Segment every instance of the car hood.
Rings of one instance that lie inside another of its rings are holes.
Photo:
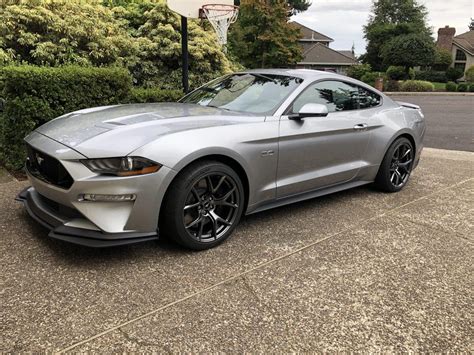
[[[108,106],[82,110],[70,113],[57,118],[40,127],[35,131],[77,151],[87,157],[106,156],[124,156],[162,135],[174,133],[181,131],[225,125],[236,124],[242,120],[242,114],[221,109],[190,104],[176,103],[160,103],[156,104],[137,104]]]

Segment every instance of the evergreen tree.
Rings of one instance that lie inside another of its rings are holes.
[[[413,33],[411,34],[398,36],[392,39],[382,47],[381,55],[384,61],[384,64],[388,66],[390,65],[401,66],[405,67],[405,71],[408,77],[410,68],[417,66],[429,65],[433,63],[435,58],[435,46],[431,38],[423,34]]]
[[[311,1],[305,0],[287,0],[287,2],[291,10],[291,14],[297,14],[295,13],[306,11],[311,5]],[[241,2],[240,0],[236,0],[234,1],[235,5],[240,6]]]
[[[365,37],[367,41],[366,55],[364,57],[364,61],[372,66],[373,69],[379,71],[386,69],[386,66],[381,55],[382,51],[382,47],[396,37],[402,35],[407,35],[415,33],[422,35],[429,39],[431,32],[426,22],[427,12],[426,7],[415,0],[375,0],[372,9],[372,14],[367,25],[364,27]]]
[[[292,10],[287,1],[281,0],[242,0],[240,6],[239,20],[235,23],[231,29],[229,47],[231,55],[238,59],[241,64],[249,68],[264,67],[284,67],[296,64],[302,57],[302,52],[298,42],[300,35],[299,30],[293,25],[288,22],[290,14]]]
[[[425,21],[428,13],[426,7],[423,5],[418,4],[416,0],[375,0],[372,10],[373,14],[370,18],[369,25],[380,24],[395,24],[412,23],[416,26],[426,29],[426,25]]]

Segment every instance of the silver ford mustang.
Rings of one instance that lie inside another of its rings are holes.
[[[418,106],[394,101],[362,82],[331,73],[308,70],[256,70],[227,75],[198,88],[175,103],[121,105],[86,109],[64,115],[40,127],[25,138],[28,151],[26,170],[32,186],[21,192],[18,197],[32,217],[51,230],[49,237],[88,246],[101,247],[127,244],[156,239],[162,234],[188,248],[200,250],[215,246],[230,236],[243,214],[248,214],[370,183],[387,192],[398,192],[407,184],[411,171],[417,166],[423,146],[425,128],[424,117]]]

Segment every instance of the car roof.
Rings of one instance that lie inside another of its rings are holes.
[[[307,69],[254,69],[245,71],[243,72],[247,73],[258,73],[272,75],[280,75],[291,76],[300,78],[305,79],[315,79],[323,77],[326,78],[348,78],[345,76],[339,75],[331,72],[315,70]]]

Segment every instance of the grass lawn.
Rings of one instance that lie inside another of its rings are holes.
[[[446,83],[432,82],[432,83],[435,87],[435,91],[446,91]]]

